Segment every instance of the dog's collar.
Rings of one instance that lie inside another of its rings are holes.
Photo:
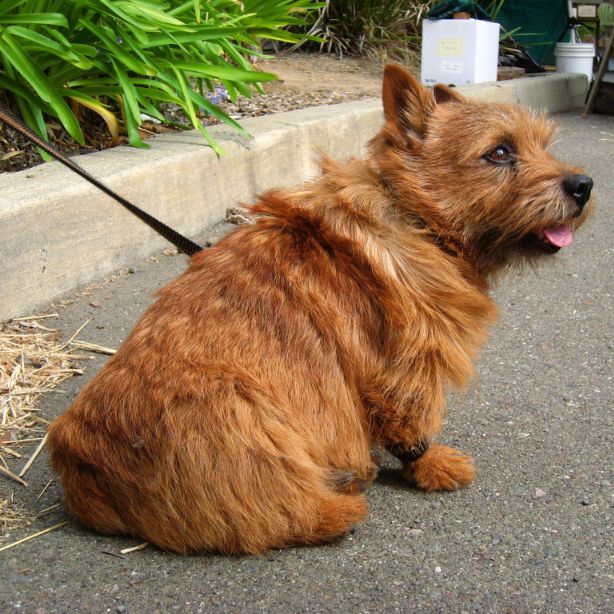
[[[409,448],[402,444],[396,444],[387,447],[388,451],[398,458],[404,465],[410,463],[415,462],[425,454],[429,447],[429,440],[421,440],[415,445]]]

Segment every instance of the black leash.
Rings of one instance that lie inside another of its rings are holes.
[[[182,235],[127,200],[102,183],[69,158],[65,156],[27,127],[9,112],[0,107],[0,119],[40,148],[114,199],[171,243],[176,246],[178,250],[190,256],[203,249],[202,247]]]

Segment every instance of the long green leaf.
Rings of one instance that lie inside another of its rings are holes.
[[[44,24],[68,27],[68,21],[64,15],[57,13],[31,13],[29,14],[21,14],[0,16],[0,24]]]
[[[173,67],[173,71],[183,94],[183,98],[184,104],[182,105],[184,110],[188,115],[194,127],[198,129],[218,156],[224,153],[222,148],[218,145],[198,119],[191,99],[192,92],[183,74],[177,69]]]
[[[139,37],[139,31],[158,31],[159,25],[143,19],[137,19],[123,11],[116,0],[97,0],[100,4],[101,12],[110,18],[110,21],[116,25],[122,22],[126,27],[133,26],[135,35]]]
[[[138,99],[138,94],[130,80],[126,74],[116,61],[112,61],[120,85],[122,90],[121,98],[123,102],[126,125],[130,143],[133,146],[143,148],[149,148],[150,146],[142,140],[139,134],[138,128],[141,122],[140,117],[140,107]]]
[[[43,139],[47,140],[47,128],[45,124],[43,114],[40,108],[35,105],[30,106],[23,98],[19,97],[17,101],[20,112],[26,124],[41,136]],[[43,150],[37,147],[37,151],[45,161],[52,161],[52,156]]]
[[[228,66],[218,65],[203,65],[191,62],[178,61],[173,63],[174,67],[191,74],[200,75],[220,79],[226,79],[232,81],[241,81],[247,83],[276,80],[277,76],[271,73],[256,71],[249,71]]]
[[[147,18],[151,22],[167,26],[185,26],[184,22],[159,9],[157,5],[136,0],[128,2],[119,1],[114,3],[125,12],[129,14]]]
[[[0,5],[0,9],[5,15],[10,13],[13,9],[22,4],[24,4],[24,0],[3,0],[2,4]]]
[[[176,33],[164,33],[150,36],[148,42],[142,46],[143,49],[183,43],[200,42],[210,40],[217,40],[221,38],[238,34],[241,30],[235,27],[209,27],[199,28],[196,32]]]
[[[45,52],[50,53],[65,60],[83,70],[88,70],[93,66],[92,62],[74,52],[69,47],[68,49],[60,44],[45,36],[29,29],[19,26],[10,26],[4,31],[10,34],[24,39],[34,43],[37,52]]]
[[[138,124],[140,117],[140,110],[138,100],[138,96],[130,79],[118,63],[113,60],[112,62],[120,85],[122,89],[125,107],[126,116],[130,115]]]
[[[31,106],[38,106],[42,109],[44,113],[49,113],[53,111],[45,101],[44,101],[33,92],[25,87],[18,81],[14,78],[10,78],[1,74],[0,75],[0,89],[2,89],[13,93],[17,97],[21,97]],[[8,62],[5,62],[5,70],[7,66],[9,66]]]
[[[87,29],[100,39],[105,45],[110,56],[118,60],[130,70],[139,73],[152,76],[156,73],[150,67],[136,60],[121,47],[108,33],[94,24],[84,19],[80,19],[79,22],[83,27]]]
[[[44,27],[39,30],[45,35],[56,40],[60,44],[66,48],[71,50],[75,54],[90,58],[95,57],[98,52],[95,46],[91,45],[83,44],[70,40],[60,32],[57,28],[48,27]],[[69,31],[69,36],[73,36]]]
[[[0,86],[5,85],[7,90],[12,91],[16,94],[15,98],[22,117],[27,126],[37,133],[43,138],[47,138],[47,130],[40,106],[36,100],[32,101],[30,92],[21,92],[14,69],[0,50],[0,58],[4,66],[6,77],[0,76]],[[37,147],[38,152],[45,161],[49,161],[53,158],[43,150]]]
[[[56,89],[46,76],[23,50],[19,46],[5,31],[0,39],[0,49],[16,70],[22,74],[39,96],[49,104],[71,136],[80,144],[84,143],[83,135],[77,119]]]
[[[187,95],[194,106],[204,108],[207,112],[236,129],[239,132],[245,136],[249,135],[238,122],[226,114],[222,109],[217,106],[212,104],[208,99],[202,96],[190,88],[187,88]],[[179,80],[175,79],[167,73],[160,75],[160,78],[167,82],[175,91],[179,90],[181,87]]]

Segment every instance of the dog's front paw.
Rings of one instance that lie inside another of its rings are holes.
[[[475,479],[475,470],[472,457],[454,448],[432,442],[428,449],[418,460],[406,464],[403,468],[403,477],[420,489],[426,491],[446,490],[451,491],[470,484]]]

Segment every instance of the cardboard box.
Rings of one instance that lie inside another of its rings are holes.
[[[499,23],[471,19],[425,20],[423,22],[422,57],[421,79],[424,84],[431,85],[438,83],[450,84],[458,86],[497,80],[498,51],[499,43]]]

